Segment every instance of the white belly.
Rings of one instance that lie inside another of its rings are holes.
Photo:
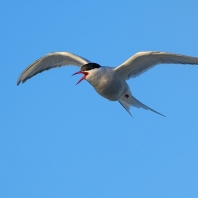
[[[127,91],[127,87],[128,87],[125,83],[118,81],[110,81],[112,82],[108,82],[104,84],[96,86],[97,87],[94,87],[97,92],[102,96],[108,99],[109,100],[110,100],[114,101],[119,99],[119,98],[123,96],[123,94]]]
[[[112,73],[112,68],[105,67],[107,68],[103,68],[103,69],[99,74],[95,75],[90,75],[90,77],[86,79],[88,80],[88,81],[100,95],[109,100],[115,101],[116,100],[117,100],[125,94],[126,94],[129,89],[129,88],[125,80],[119,79],[113,71]]]

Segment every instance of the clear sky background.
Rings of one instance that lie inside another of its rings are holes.
[[[146,50],[165,51],[194,56],[198,56],[198,0],[184,0],[149,1],[143,0],[133,1],[129,0],[125,1],[106,0],[100,1],[87,0],[57,1],[26,0],[22,1],[8,0],[0,2],[0,51],[1,55],[0,76],[1,103],[0,124],[0,198],[52,198],[57,197],[80,198],[116,198],[120,197],[129,198],[133,197],[138,198],[194,198],[198,197],[198,66],[182,65],[159,65],[138,77],[128,81],[134,96],[142,102],[154,109],[167,116],[166,118],[145,110],[132,108],[133,119],[118,102],[111,102],[99,96],[85,80],[77,86],[75,85],[81,76],[70,76],[80,68],[75,67],[63,67],[42,73],[29,80],[24,84],[16,85],[17,79],[21,72],[31,63],[45,54],[55,51],[69,51],[84,57],[91,61],[108,66],[117,66],[137,52]]]

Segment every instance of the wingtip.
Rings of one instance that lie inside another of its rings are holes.
[[[19,80],[17,80],[17,87],[19,85],[21,81]]]
[[[20,83],[24,83],[24,81],[21,76],[19,76],[17,82],[17,87]]]
[[[17,87],[20,83],[24,83],[24,80],[21,79],[21,76],[20,76],[17,81]]]

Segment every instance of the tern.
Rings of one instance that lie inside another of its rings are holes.
[[[141,102],[134,97],[131,92],[126,80],[133,78],[139,75],[158,64],[185,64],[198,65],[198,58],[184,55],[176,54],[166,52],[148,51],[143,52],[139,52],[135,54],[128,59],[117,67],[102,66],[96,63],[90,61],[82,57],[69,52],[54,52],[47,54],[34,62],[25,69],[18,78],[17,85],[26,81],[30,78],[39,73],[49,69],[64,66],[71,65],[81,67],[80,71],[73,74],[74,75],[79,74],[83,74],[83,77],[76,83],[78,84],[84,79],[88,81],[93,87],[98,94],[111,101],[117,101],[125,108],[128,113],[132,116],[130,109],[131,106],[144,109],[149,110],[158,114],[164,117],[164,115],[152,109]]]

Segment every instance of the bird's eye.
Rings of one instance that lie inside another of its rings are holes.
[[[93,68],[90,66],[88,66],[87,70],[91,70]]]

